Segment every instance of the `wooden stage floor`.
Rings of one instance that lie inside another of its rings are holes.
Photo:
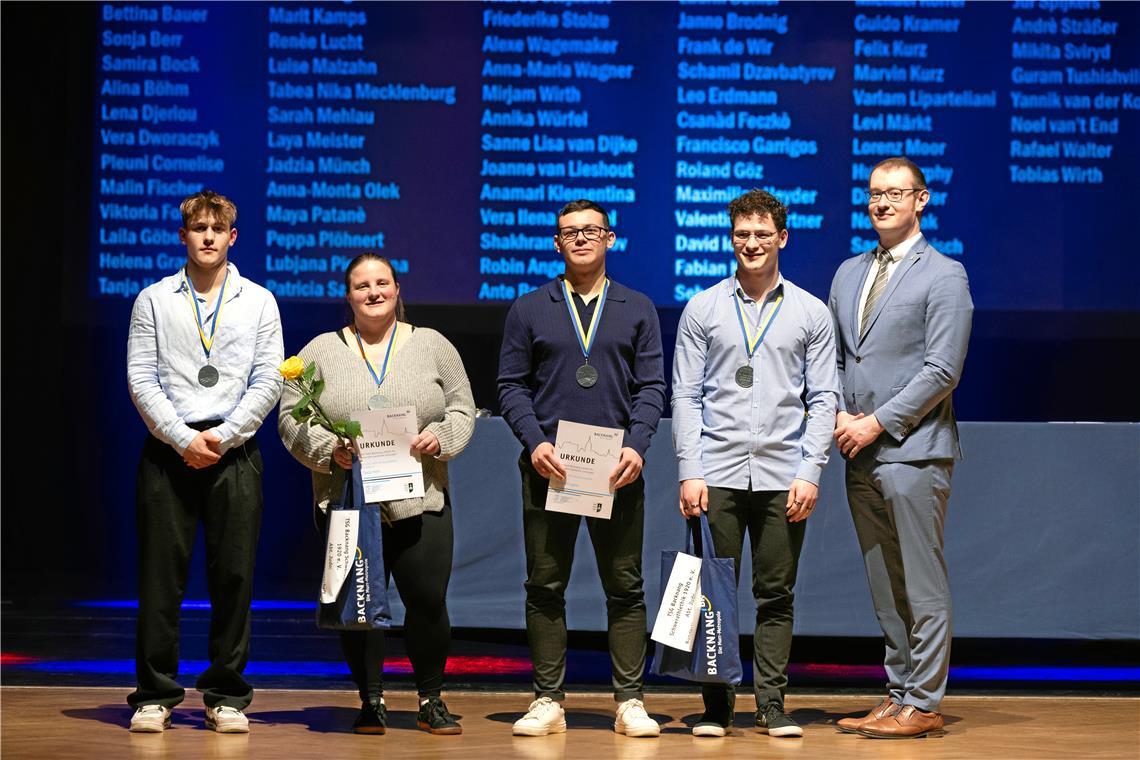
[[[948,731],[940,737],[902,741],[873,740],[837,732],[832,726],[837,718],[866,711],[878,697],[789,695],[786,707],[806,729],[803,739],[772,739],[752,727],[751,696],[738,700],[735,731],[725,739],[692,738],[688,728],[700,712],[697,693],[649,694],[647,708],[663,727],[660,739],[631,739],[612,732],[613,702],[608,694],[572,694],[566,704],[569,730],[566,734],[535,738],[512,737],[510,725],[526,709],[527,694],[488,692],[451,692],[444,695],[452,712],[461,717],[465,733],[457,737],[431,736],[415,728],[415,694],[405,691],[389,692],[386,698],[390,713],[389,732],[383,736],[356,736],[348,731],[359,704],[350,691],[259,690],[248,713],[252,730],[249,735],[219,735],[202,728],[203,708],[195,691],[175,710],[173,727],[162,734],[130,734],[125,727],[132,711],[122,702],[129,690],[104,688],[3,687],[0,746],[4,760],[95,758],[322,758],[326,760],[357,758],[446,758],[450,760],[525,758],[559,758],[618,759],[775,757],[896,760],[915,757],[924,760],[995,758],[1140,758],[1140,698],[949,696],[944,703]]]

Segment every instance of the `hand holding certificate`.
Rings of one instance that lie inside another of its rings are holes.
[[[417,423],[415,407],[390,407],[382,409],[359,412],[354,416],[361,426],[362,434],[355,442],[359,453],[366,502],[373,503],[424,496],[423,472],[418,452],[413,449],[412,442],[417,437]]]
[[[607,519],[611,516],[614,495],[610,477],[618,463],[624,437],[624,430],[586,425],[562,420],[558,425],[555,447],[556,455],[566,471],[566,479],[551,476],[546,505],[547,510]]]

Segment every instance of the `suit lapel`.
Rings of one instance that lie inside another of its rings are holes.
[[[857,342],[861,344],[870,333],[888,301],[902,280],[918,261],[925,250],[927,243],[924,236],[920,236],[906,256],[899,264],[889,281],[886,288],[876,304],[870,318],[870,322],[863,334],[862,339]]]

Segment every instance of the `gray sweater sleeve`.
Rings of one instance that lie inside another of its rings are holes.
[[[429,423],[424,429],[433,433],[439,441],[440,449],[437,459],[447,461],[458,455],[467,445],[472,437],[474,429],[475,409],[471,387],[459,354],[449,341],[439,334],[433,336],[432,347],[437,370],[442,381],[445,398],[445,409],[442,421]]]
[[[297,423],[290,414],[302,395],[290,382],[285,382],[279,409],[278,424],[278,431],[282,441],[294,458],[309,469],[327,475],[331,473],[331,462],[332,450],[337,440],[335,435],[321,426],[311,426],[307,423]],[[315,346],[316,341],[311,341],[298,355],[307,365],[313,361],[318,361],[317,377],[323,377],[320,361],[320,353]]]

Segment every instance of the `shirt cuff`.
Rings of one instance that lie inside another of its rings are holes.
[[[678,476],[679,482],[692,479],[703,479],[704,477],[701,462],[697,460],[678,460]]]
[[[802,461],[799,466],[795,478],[808,482],[818,487],[823,468],[819,465],[806,461]]]
[[[199,432],[191,428],[183,423],[179,423],[175,430],[171,431],[169,436],[174,448],[181,454],[187,449]]]
[[[225,453],[231,448],[235,447],[241,443],[237,435],[233,430],[233,426],[226,422],[209,430],[219,438],[219,446],[221,453]]]

